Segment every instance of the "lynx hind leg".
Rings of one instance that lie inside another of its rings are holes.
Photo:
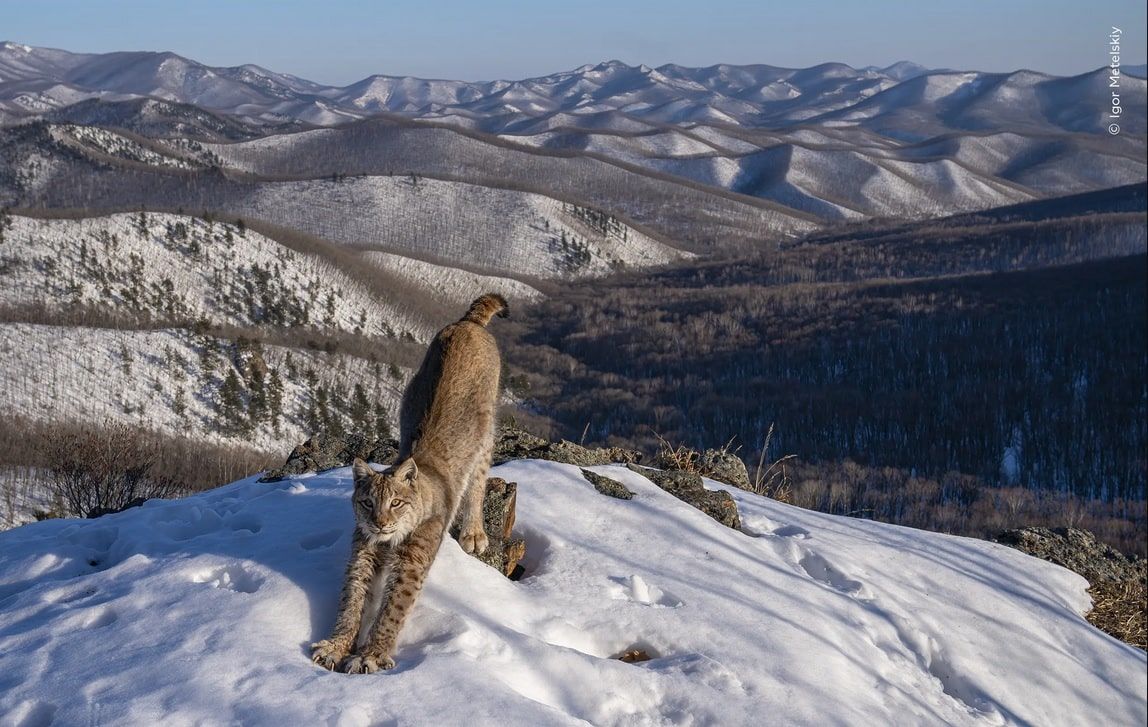
[[[467,479],[466,488],[459,518],[460,522],[459,541],[464,551],[468,553],[481,554],[488,548],[489,540],[484,528],[483,508],[486,489],[486,481],[491,455],[489,450],[483,454]]]

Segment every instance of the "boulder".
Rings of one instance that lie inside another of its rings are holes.
[[[994,539],[998,542],[1013,547],[1031,555],[1056,563],[1085,577],[1090,583],[1123,581],[1142,577],[1145,562],[1137,558],[1129,558],[1107,544],[1099,542],[1091,532],[1074,528],[1025,527],[1002,532]]]
[[[735,454],[725,449],[707,449],[700,453],[683,447],[675,451],[664,449],[654,458],[653,466],[665,470],[684,469],[737,487],[744,490],[752,491],[746,464]]]
[[[660,488],[712,517],[719,522],[733,529],[740,529],[740,517],[734,500],[726,491],[712,491],[704,488],[701,476],[697,474],[678,470],[662,471],[626,464],[629,469],[644,476]]]
[[[586,469],[580,469],[582,474],[595,488],[600,493],[608,496],[626,500],[632,499],[634,493],[627,488],[620,482],[611,478],[601,475]]]
[[[337,436],[325,433],[318,433],[293,449],[283,466],[267,471],[259,481],[264,482],[275,482],[292,475],[322,471],[350,465],[356,457],[382,464],[390,464],[398,452],[398,442],[392,439],[370,440],[362,434],[350,433]]]

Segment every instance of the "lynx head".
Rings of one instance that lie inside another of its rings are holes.
[[[422,500],[418,487],[418,469],[413,459],[409,458],[383,472],[376,472],[362,459],[355,459],[353,464],[354,482],[353,503],[357,528],[364,537],[373,542],[398,543],[405,539],[422,519]]]

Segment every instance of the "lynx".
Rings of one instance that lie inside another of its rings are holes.
[[[458,518],[460,544],[467,552],[482,553],[489,543],[482,524],[482,506],[493,444],[494,419],[501,366],[496,341],[485,328],[493,316],[507,317],[508,305],[500,295],[487,294],[474,301],[464,317],[438,332],[419,369],[405,391],[400,411],[400,450],[394,465],[380,473],[358,458],[353,462],[355,529],[335,626],[329,638],[312,645],[312,660],[323,667],[348,673],[367,673],[394,668],[393,653],[399,631],[417,599],[430,566],[449,527]],[[378,599],[377,615],[367,604]]]

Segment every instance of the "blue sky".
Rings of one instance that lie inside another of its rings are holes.
[[[905,58],[928,66],[997,71],[1024,67],[1060,74],[1075,74],[1107,64],[1107,34],[1112,24],[1124,29],[1125,62],[1142,63],[1146,60],[1145,29],[1148,19],[1144,0],[1111,0],[1105,3],[1059,0],[878,0],[866,3],[843,0],[789,0],[781,4],[759,0],[565,0],[559,3],[462,0],[352,0],[253,2],[214,0],[49,0],[0,0],[0,39],[83,52],[123,50],[170,50],[210,65],[256,64],[329,84],[345,85],[373,73],[473,80],[530,77],[609,59],[655,66],[669,62],[699,66],[723,62],[803,67],[836,60],[856,66],[885,65]]]

